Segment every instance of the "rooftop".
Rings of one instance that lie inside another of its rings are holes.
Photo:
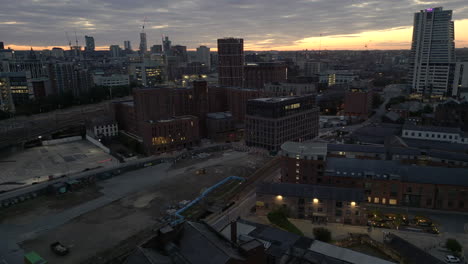
[[[289,96],[287,97],[277,97],[261,98],[251,99],[248,101],[256,101],[268,103],[273,103],[282,102],[299,98],[302,96]]]
[[[295,197],[314,198],[326,200],[349,201],[354,201],[358,202],[364,200],[364,194],[362,190],[353,188],[345,188],[329,186],[323,186],[304,184],[282,183],[263,183],[258,185],[256,190],[257,194],[278,195],[286,197]]]
[[[232,118],[232,116],[231,112],[215,112],[213,113],[207,113],[206,116],[207,118],[216,119],[223,119]]]
[[[327,158],[327,169],[325,173],[328,176],[339,176],[360,178],[369,177],[376,179],[388,180],[391,179],[400,179],[405,182],[423,183],[449,185],[468,186],[468,169],[464,168],[452,168],[440,167],[422,166],[401,164],[399,161],[391,160],[370,160],[346,158]]]
[[[403,126],[403,130],[425,131],[430,132],[450,133],[459,134],[461,133],[461,129],[460,128],[452,127],[432,126],[421,126],[410,124],[406,124]]]
[[[283,143],[281,146],[282,151],[295,155],[319,155],[326,156],[327,152],[327,143],[320,143],[312,142],[308,143],[304,142],[295,142],[290,141]]]

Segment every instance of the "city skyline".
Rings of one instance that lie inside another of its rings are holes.
[[[240,1],[234,2],[229,0],[223,5],[212,5],[202,0],[172,3],[164,1],[156,3],[144,0],[129,4],[116,1],[107,1],[98,4],[79,1],[64,3],[51,0],[32,1],[8,2],[1,8],[5,11],[0,23],[0,30],[5,46],[15,49],[27,49],[31,47],[36,50],[55,47],[67,48],[66,31],[74,44],[76,30],[80,45],[84,47],[84,35],[93,36],[96,40],[96,50],[108,50],[109,46],[115,44],[123,46],[123,40],[129,40],[137,46],[144,17],[148,20],[145,28],[148,38],[148,45],[160,44],[162,35],[168,35],[173,43],[185,45],[191,50],[203,44],[216,51],[216,39],[229,36],[245,38],[245,50],[298,50],[307,49],[340,50],[363,50],[367,44],[367,49],[409,49],[411,44],[412,24],[412,14],[422,9],[439,6],[454,12],[456,48],[468,47],[468,35],[462,33],[468,29],[468,6],[461,0],[443,1],[398,0],[394,1],[331,1],[317,0],[273,3],[269,1]]]

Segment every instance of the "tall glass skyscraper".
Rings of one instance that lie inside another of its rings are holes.
[[[411,52],[410,57],[410,73],[409,77],[411,81],[413,92],[425,96],[450,96],[452,93],[452,86],[455,61],[454,24],[452,20],[452,10],[444,10],[440,7],[422,10],[414,15],[414,23]]]

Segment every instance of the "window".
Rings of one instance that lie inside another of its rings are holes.
[[[395,199],[389,199],[389,204],[392,205],[397,205],[397,200]]]
[[[340,210],[336,210],[335,215],[336,216],[342,216],[342,211]]]
[[[428,206],[432,205],[432,199],[430,198],[429,197],[426,201],[426,206]]]
[[[337,201],[336,203],[336,207],[338,208],[342,208],[343,205],[341,201]]]
[[[412,191],[412,187],[410,186],[407,187],[407,192],[411,193]]]
[[[360,211],[358,210],[356,210],[355,213],[356,216],[359,216],[360,215]]]
[[[460,200],[459,203],[458,207],[459,205],[459,208],[464,208],[464,201]]]
[[[374,203],[379,203],[379,198],[378,197],[374,197]]]
[[[382,204],[386,204],[386,198],[382,198]]]
[[[318,207],[320,208],[317,208],[317,212],[323,212],[323,208],[322,207]]]

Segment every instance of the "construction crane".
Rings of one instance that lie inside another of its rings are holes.
[[[76,47],[78,47],[78,43],[77,34],[75,30],[74,34],[75,32],[75,39]]]
[[[64,32],[66,33],[66,36],[70,50],[72,50],[72,48],[71,41],[69,37],[68,32]]]
[[[144,32],[146,22],[148,21],[147,17],[145,15],[143,22],[142,28],[142,32]]]

